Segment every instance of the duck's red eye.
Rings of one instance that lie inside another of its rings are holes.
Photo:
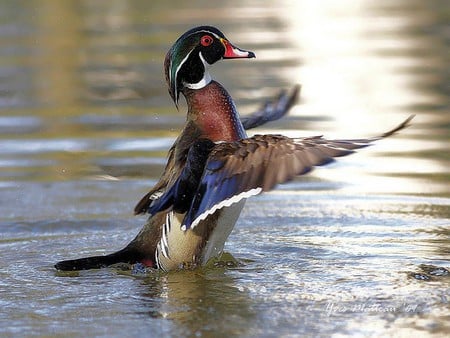
[[[205,36],[202,36],[200,41],[201,45],[206,47],[207,46],[211,45],[213,43],[213,39],[212,37],[208,35],[203,35]]]

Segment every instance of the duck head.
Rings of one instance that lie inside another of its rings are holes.
[[[169,92],[176,105],[178,105],[179,94],[183,87],[194,89],[199,89],[207,85],[211,80],[208,70],[209,66],[222,59],[249,58],[254,58],[255,54],[250,51],[243,50],[235,46],[225,37],[223,33],[216,28],[211,26],[201,26],[192,29],[183,34],[174,44],[168,52],[166,56],[164,64],[166,80],[169,88]]]

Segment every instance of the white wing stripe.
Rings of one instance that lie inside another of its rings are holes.
[[[233,204],[237,203],[243,199],[253,196],[257,195],[262,192],[262,188],[258,187],[241,193],[237,195],[231,197],[222,201],[198,216],[191,224],[191,228],[193,228],[199,224],[200,222],[220,209],[231,206]],[[182,230],[186,230],[186,225],[182,225]]]

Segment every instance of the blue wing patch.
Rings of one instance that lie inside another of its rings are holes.
[[[184,167],[179,177],[174,183],[162,196],[151,203],[147,211],[152,215],[158,212],[172,207],[175,212],[182,214],[186,212],[189,208],[199,185],[208,156],[215,144],[210,139],[200,139],[193,144],[189,150]]]

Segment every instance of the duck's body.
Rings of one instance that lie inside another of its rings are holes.
[[[149,219],[137,236],[123,249],[113,254],[59,262],[55,268],[62,270],[77,270],[105,267],[119,262],[132,263],[141,263],[149,267],[170,270],[206,264],[211,258],[219,255],[240,214],[246,198],[273,189],[276,184],[288,181],[296,175],[303,174],[311,170],[313,166],[327,164],[335,157],[350,154],[355,149],[366,146],[373,141],[390,135],[406,126],[410,119],[391,131],[375,138],[352,140],[328,140],[318,137],[293,139],[279,135],[258,135],[247,139],[246,130],[282,116],[292,106],[298,93],[298,87],[291,96],[281,96],[275,103],[252,115],[247,120],[241,120],[231,96],[218,82],[212,80],[208,72],[209,66],[221,59],[236,58],[252,58],[255,54],[235,47],[215,27],[203,26],[192,29],[181,36],[167,54],[165,62],[165,72],[170,94],[177,105],[180,92],[185,97],[188,109],[186,123],[181,133],[169,151],[167,164],[161,178],[149,193],[142,198],[135,208],[135,214],[150,214]]]
[[[214,142],[231,142],[246,138],[246,133],[240,119],[234,103],[227,91],[217,81],[211,81],[202,88],[196,89],[184,88],[182,92],[186,99],[188,110],[186,123],[181,133],[170,150],[169,160],[163,175],[157,186],[159,191],[166,191],[167,187],[171,187],[180,176],[186,165],[186,157],[195,142],[200,139],[208,139]],[[207,220],[203,221],[196,227],[187,231],[181,229],[185,213],[178,213],[171,210],[154,215],[164,214],[163,220],[159,219],[153,224],[147,224],[135,240],[146,246],[148,242],[141,240],[145,233],[153,234],[155,227],[162,223],[161,231],[157,231],[160,235],[155,252],[155,265],[164,270],[171,270],[186,266],[203,265],[211,258],[221,254],[225,242],[232,230],[246,201],[242,200],[238,203],[217,212]],[[155,194],[153,191],[144,197],[135,208],[135,214],[146,213],[152,202],[151,194]]]

